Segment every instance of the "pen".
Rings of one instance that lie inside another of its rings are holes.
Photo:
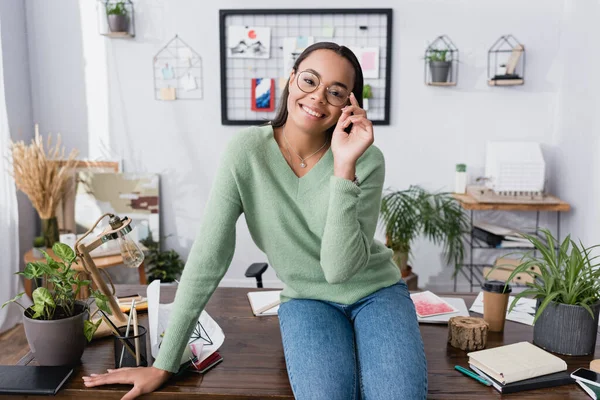
[[[136,366],[140,366],[140,340],[138,336],[139,332],[138,330],[138,326],[137,311],[134,304],[132,311],[131,309],[132,314],[133,312],[133,318],[132,316],[133,322],[134,336],[136,336],[134,340],[135,350]]]
[[[127,341],[128,339],[130,327],[132,316],[132,311],[129,312],[125,335],[125,340]],[[125,347],[123,347],[121,352],[119,364],[119,368],[121,368],[121,367],[123,360],[125,349]],[[135,299],[132,300],[130,311],[131,310],[135,307]]]
[[[470,377],[487,386],[491,386],[493,384],[487,380],[468,370],[458,365],[455,365],[455,369],[464,374]]]

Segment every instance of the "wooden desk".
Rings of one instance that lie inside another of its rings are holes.
[[[123,265],[123,257],[119,254],[112,255],[96,257],[92,257],[98,269],[103,269],[121,265]],[[145,272],[145,265],[143,261],[142,264],[138,267],[139,281],[140,285],[147,285],[147,280]],[[24,262],[26,266],[28,262],[44,261],[44,258],[36,258],[33,254],[33,248],[24,254]],[[33,290],[32,285],[32,281],[28,279],[24,279],[24,283],[25,291],[30,298]],[[81,261],[78,257],[76,261],[72,266],[72,269],[87,275],[87,274],[80,263]],[[61,261],[59,257],[55,255],[52,249],[46,249],[47,254],[57,261]],[[82,288],[81,294],[83,298],[88,298],[89,296],[86,288]],[[90,277],[81,279],[91,279]]]
[[[218,400],[249,399],[293,399],[286,371],[279,327],[277,317],[253,317],[246,295],[248,288],[218,288],[207,306],[207,310],[225,331],[226,339],[220,350],[224,361],[204,376],[191,373],[173,379],[162,389],[146,397],[170,399],[175,398],[188,398]],[[429,399],[479,399],[500,398],[500,394],[495,390],[466,377],[454,370],[456,364],[468,367],[466,352],[447,346],[447,325],[421,324],[428,365]],[[84,397],[96,399],[119,399],[131,387],[115,385],[86,389],[83,384],[82,376],[102,372],[114,366],[112,338],[104,338],[90,344],[82,357],[82,365],[77,368],[72,377],[56,396],[64,398]],[[532,341],[533,327],[507,321],[504,334],[489,333],[488,348],[523,341]],[[528,399],[587,399],[587,395],[575,384],[560,387],[522,392],[511,396]],[[562,357],[568,364],[569,372],[579,367],[588,367],[593,357]],[[162,287],[161,292],[161,302],[170,302],[174,297],[175,287]],[[143,288],[136,285],[117,285],[118,293],[143,292]],[[470,307],[476,295],[461,295]],[[35,364],[30,355],[21,359],[20,364]],[[147,327],[147,319],[144,313],[140,322]],[[40,400],[48,398],[39,396]]]

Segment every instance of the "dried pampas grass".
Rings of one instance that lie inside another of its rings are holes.
[[[74,149],[65,159],[65,149],[61,145],[61,136],[57,134],[57,142],[53,147],[51,135],[48,136],[47,145],[48,149],[44,149],[44,143],[39,133],[38,125],[35,124],[35,136],[30,145],[26,145],[23,141],[11,142],[10,147],[13,168],[12,172],[17,188],[26,194],[42,220],[55,217],[56,208],[62,199],[72,176],[72,169],[76,165],[78,152]]]

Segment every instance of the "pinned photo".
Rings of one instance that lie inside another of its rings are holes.
[[[227,57],[232,58],[253,58],[266,59],[270,58],[270,27],[229,26],[227,32]]]
[[[262,111],[267,112],[274,111],[275,107],[275,83],[274,79],[264,78],[256,78],[252,79],[251,108],[254,111]]]

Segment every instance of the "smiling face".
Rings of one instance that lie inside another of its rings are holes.
[[[310,133],[322,133],[337,123],[341,113],[341,108],[348,103],[333,105],[329,103],[336,103],[336,96],[345,96],[344,89],[349,95],[354,85],[355,74],[351,63],[343,57],[330,50],[321,49],[314,51],[299,64],[297,71],[292,72],[289,83],[289,94],[287,102],[288,114],[288,123],[293,123],[297,128]],[[314,92],[306,93],[314,88]]]

